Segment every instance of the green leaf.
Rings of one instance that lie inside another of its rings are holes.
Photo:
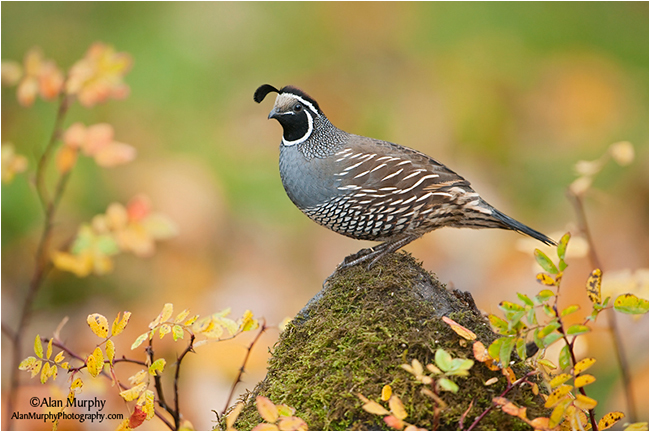
[[[532,308],[528,311],[527,318],[528,322],[530,326],[534,326],[538,324],[538,322],[536,316],[535,309],[532,309]]]
[[[566,330],[566,334],[569,335],[575,336],[587,333],[591,331],[591,329],[587,326],[579,324],[576,324],[571,326]]]
[[[547,325],[539,331],[538,335],[540,338],[544,338],[560,327],[560,323],[556,320]]]
[[[534,302],[525,294],[519,293],[517,293],[518,298],[528,306],[534,306]]]
[[[509,364],[512,351],[514,348],[516,341],[514,337],[508,337],[503,340],[500,348],[499,355],[499,360],[503,367],[505,367]]]
[[[563,272],[568,266],[564,260],[562,259],[560,259],[558,264],[558,268],[560,272]]]
[[[552,333],[543,338],[543,341],[544,347],[547,347],[563,337],[561,334],[556,332],[557,333]]]
[[[508,337],[502,337],[493,341],[488,348],[488,354],[494,359],[499,359],[500,349],[501,351],[501,346],[503,342]]]
[[[452,381],[446,378],[440,378],[437,382],[441,390],[446,391],[450,391],[454,393],[456,393],[459,389],[458,385]]]
[[[571,235],[568,231],[566,234],[564,234],[558,243],[557,250],[557,254],[559,259],[564,260],[565,258],[567,246],[570,239]]]
[[[505,312],[514,312],[525,311],[524,307],[518,304],[507,301],[501,301],[503,302],[499,303],[499,308],[501,309]]]
[[[136,348],[142,344],[147,338],[151,339],[151,337],[149,333],[145,333],[141,335],[140,335],[134,342],[131,347],[131,351],[132,350]]]
[[[568,344],[567,346],[566,344],[561,350],[559,356],[559,366],[561,370],[563,370],[571,366],[571,357]]]
[[[548,289],[543,289],[545,290],[541,290],[535,298],[536,301],[540,304],[553,297],[555,294],[554,292]]]
[[[562,316],[560,317],[564,317],[577,311],[580,309],[580,306],[576,304],[577,305],[571,305],[561,311],[560,315]]]
[[[466,376],[469,374],[468,370],[474,365],[474,361],[470,359],[453,359],[450,370],[446,373],[449,375]]]
[[[523,323],[520,322],[526,313],[526,311],[521,311],[513,313],[508,317],[509,319],[508,326],[509,334],[512,334],[512,330],[517,330],[525,327]]]
[[[557,268],[550,258],[539,249],[535,249],[534,254],[536,260],[539,265],[547,272],[551,274],[558,274],[559,272]]]
[[[517,354],[521,360],[525,360],[527,357],[526,343],[524,339],[522,338],[517,338],[516,343],[516,350]]]
[[[435,354],[435,362],[438,367],[443,371],[449,371],[452,367],[452,359],[451,355],[442,349],[438,349]]]
[[[649,305],[648,300],[640,298],[633,294],[629,293],[618,296],[614,302],[614,309],[619,312],[627,314],[633,314],[635,315],[648,313]]]

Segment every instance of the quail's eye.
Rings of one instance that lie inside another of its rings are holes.
[[[302,109],[303,108],[301,104],[299,103],[297,103],[293,108],[294,112],[300,112]]]

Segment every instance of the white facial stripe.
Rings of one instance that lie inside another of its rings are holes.
[[[313,104],[299,96],[295,95],[290,95],[292,96],[298,100],[306,106],[315,114],[319,117],[320,117],[320,115],[313,105]]]
[[[313,131],[313,120],[311,115],[309,112],[305,111],[306,116],[307,114],[308,124],[308,130],[304,136],[298,139],[291,141],[287,141],[283,136],[282,140],[282,144],[285,146],[291,146],[302,143],[303,142],[309,138]]]

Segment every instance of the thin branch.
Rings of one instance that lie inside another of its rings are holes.
[[[241,381],[241,378],[243,374],[251,352],[254,346],[260,338],[263,333],[267,330],[266,322],[263,322],[259,332],[248,347],[247,352],[244,358],[242,365],[239,370],[238,374],[235,381],[232,386],[224,408],[221,415],[225,415],[226,412],[234,395],[235,390],[237,386]]]
[[[535,371],[530,371],[525,375],[507,386],[505,390],[501,393],[500,397],[504,397],[513,389],[519,385],[527,382],[527,378],[538,373]],[[493,403],[479,415],[469,427],[466,431],[471,431],[495,406]]]
[[[563,339],[568,347],[569,352],[571,357],[572,366],[574,366],[577,362],[574,351],[574,344],[576,340],[577,336],[573,338],[574,339],[569,343],[568,337],[564,329],[564,323],[562,322],[561,315],[558,311],[557,307],[554,306],[553,309],[557,318],[558,322],[560,326],[557,330],[562,334]],[[592,426],[592,431],[598,431],[598,425],[595,418],[595,413],[593,408],[588,410],[589,414],[589,418]],[[583,396],[587,396],[586,391],[583,386],[578,389]],[[574,379],[576,378],[574,372],[573,374]]]
[[[37,166],[36,175],[36,186],[39,199],[45,211],[43,230],[37,248],[35,259],[35,269],[31,279],[13,338],[13,352],[11,370],[11,375],[7,405],[7,412],[13,412],[17,390],[19,383],[19,366],[22,356],[22,343],[23,335],[30,317],[34,300],[46,276],[51,268],[51,264],[48,258],[49,246],[55,213],[69,177],[69,173],[60,176],[56,189],[54,199],[48,200],[45,182],[45,172],[55,146],[62,133],[62,126],[69,107],[70,99],[62,92],[52,133]],[[11,429],[12,425],[11,418],[7,420],[7,429]]]
[[[612,309],[607,314],[610,332],[614,343],[614,347],[621,375],[628,413],[631,422],[635,422],[637,418],[635,398],[632,389],[629,369],[629,365],[623,344],[621,335],[618,328],[616,315]],[[578,225],[580,230],[589,244],[589,256],[592,267],[597,268],[602,270],[602,265],[597,253],[593,239],[587,221],[582,197],[569,190],[566,194],[574,207],[578,221]]]
[[[176,366],[175,376],[174,381],[174,391],[175,411],[176,415],[174,416],[175,426],[176,426],[175,430],[180,430],[180,415],[178,386],[179,382],[180,370],[181,363],[185,356],[190,352],[194,352],[193,345],[195,338],[195,334],[190,334],[190,342],[186,348],[177,359]]]

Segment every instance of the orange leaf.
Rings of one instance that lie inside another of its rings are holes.
[[[257,409],[261,417],[266,421],[270,423],[275,423],[278,418],[278,411],[275,405],[267,398],[263,396],[257,396],[256,401]]]
[[[462,337],[467,340],[475,340],[477,337],[475,333],[451,319],[443,315],[442,320],[452,328],[452,330]]]
[[[407,415],[402,402],[396,395],[392,395],[388,401],[390,410],[394,416],[401,420],[406,419]]]
[[[289,417],[282,417],[278,423],[278,426],[281,431],[307,431],[308,427],[305,421],[298,417],[293,416]]]
[[[134,412],[131,415],[129,419],[129,428],[134,429],[138,427],[143,423],[147,416],[147,413],[144,412],[140,406],[136,405],[134,408]]]
[[[279,431],[279,427],[274,424],[264,423],[260,423],[251,430],[254,431]]]
[[[57,154],[56,161],[56,165],[59,173],[64,174],[68,173],[74,166],[76,164],[78,152],[76,148],[63,145],[59,150]]]
[[[391,415],[384,417],[384,421],[390,428],[398,430],[402,430],[404,427],[404,422],[400,419],[392,415]]]
[[[473,345],[473,353],[476,360],[480,362],[484,362],[491,358],[490,357],[487,350],[482,342],[479,341],[475,341]]]
[[[386,385],[382,388],[381,399],[383,401],[388,401],[390,398],[392,394],[392,389],[390,385]]]

